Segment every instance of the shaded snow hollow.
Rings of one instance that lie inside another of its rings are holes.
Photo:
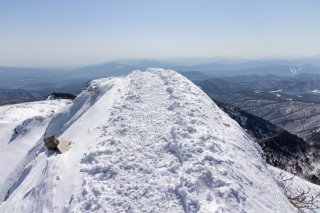
[[[56,114],[46,130],[46,137],[53,135],[71,142],[70,151],[60,155],[52,155],[43,148],[42,141],[37,142],[22,162],[24,169],[18,169],[23,178],[18,178],[7,200],[0,205],[0,212],[157,212],[296,212],[287,199],[284,193],[267,168],[259,149],[239,125],[218,108],[216,104],[200,89],[184,77],[174,71],[158,69],[149,69],[145,72],[135,71],[123,77],[100,79],[91,82],[90,86],[75,99],[73,104],[60,113]]]

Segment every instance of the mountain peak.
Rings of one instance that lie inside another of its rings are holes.
[[[144,72],[135,71],[127,76],[95,80],[74,100],[73,104],[55,115],[47,128],[45,137],[53,136],[70,142],[70,149],[63,154],[55,155],[42,148],[44,142],[38,141],[24,159],[24,167],[16,172],[25,175],[24,180],[7,186],[10,195],[0,206],[2,212],[34,211],[81,212],[103,211],[116,212],[130,211],[135,212],[213,212],[217,211],[296,212],[284,193],[267,168],[258,147],[238,124],[218,108],[216,104],[198,87],[174,70],[148,69]]]

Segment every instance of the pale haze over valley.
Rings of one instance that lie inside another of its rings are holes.
[[[0,32],[1,36],[0,45],[0,66],[41,67],[73,67],[85,65],[103,63],[110,60],[121,59],[143,58],[162,59],[188,57],[247,58],[254,59],[275,57],[285,59],[295,57],[320,56],[320,45],[319,41],[320,33],[319,23],[320,17],[320,2],[316,0],[301,1],[297,0],[287,0],[279,1],[275,0],[263,1],[248,0],[240,1],[231,0],[221,1],[202,0],[152,1],[143,0],[133,1],[98,1],[76,0],[66,1],[32,0],[28,1],[12,0],[2,0],[0,4]]]

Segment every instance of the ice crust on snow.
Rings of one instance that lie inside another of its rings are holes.
[[[198,87],[181,75],[171,70],[149,69],[145,72],[135,71],[125,77],[109,78],[96,80],[74,100],[73,104],[54,116],[46,131],[46,137],[53,135],[71,142],[70,149],[61,155],[53,155],[43,148],[42,143],[36,141],[34,146],[25,157],[24,168],[17,177],[23,177],[22,181],[18,179],[12,193],[0,206],[0,212],[178,212],[293,212],[297,211],[288,201],[282,189],[268,169],[262,158],[258,147],[239,125],[218,108],[216,104]]]

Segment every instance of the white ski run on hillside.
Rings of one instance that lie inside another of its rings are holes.
[[[284,191],[269,170],[261,155],[261,150],[239,125],[226,114],[198,87],[181,75],[171,70],[149,69],[145,72],[135,71],[127,76],[95,80],[74,100],[72,104],[53,116],[45,133],[45,137],[53,135],[70,143],[70,149],[62,155],[47,151],[39,137],[26,143],[33,143],[32,147],[15,147],[24,149],[22,158],[13,166],[11,171],[1,170],[7,178],[0,183],[0,212],[175,212],[273,212],[290,213],[298,211],[288,201]],[[8,164],[7,160],[10,150],[1,153],[2,161]],[[23,144],[27,142],[16,138],[12,143]],[[35,128],[41,126],[38,121],[34,121]]]

